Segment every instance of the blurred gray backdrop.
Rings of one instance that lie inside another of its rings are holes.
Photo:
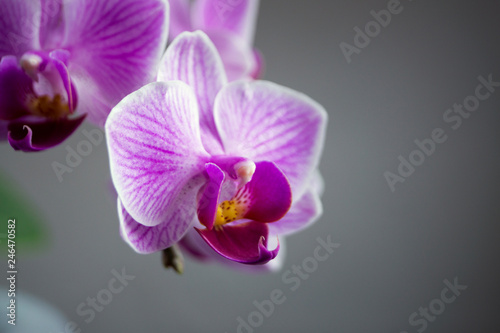
[[[160,255],[137,255],[119,237],[116,207],[108,192],[109,174],[106,146],[102,143],[60,182],[51,167],[52,161],[64,162],[67,145],[74,148],[84,137],[79,130],[57,149],[37,154],[16,153],[6,144],[0,145],[0,171],[41,210],[49,240],[35,251],[18,253],[18,290],[36,296],[60,310],[69,323],[50,332],[144,332],[396,332],[497,332],[500,307],[499,241],[500,87],[479,88],[484,100],[474,99],[480,76],[500,83],[499,1],[455,1],[401,0],[399,7],[395,1],[264,1],[261,5],[255,45],[265,54],[267,68],[265,78],[308,94],[326,108],[330,116],[327,140],[321,166],[326,183],[323,218],[305,231],[287,238],[287,255],[282,271],[261,275],[234,271],[221,266],[201,264],[188,259],[183,277],[162,269]],[[126,274],[135,277],[94,316],[77,314],[77,308],[90,297],[106,299],[109,281],[124,269]],[[323,261],[313,259],[318,237],[328,238],[341,245]],[[427,157],[414,141],[429,143],[434,130],[441,128],[441,141]],[[419,164],[408,177],[396,178],[402,158]],[[370,23],[380,11],[389,7],[394,13],[382,25]],[[465,101],[473,112],[446,111]],[[274,290],[282,295],[271,313],[269,301]],[[31,321],[20,303],[17,321]],[[357,28],[369,28],[367,38],[359,37]],[[391,171],[394,192],[383,174]],[[2,326],[7,321],[3,303]],[[292,270],[305,264],[299,275]],[[6,287],[6,279],[0,279],[0,285]],[[350,63],[339,45],[349,54]]]

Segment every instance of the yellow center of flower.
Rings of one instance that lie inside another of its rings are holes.
[[[52,99],[46,95],[41,96],[30,101],[29,107],[31,111],[34,115],[42,116],[51,119],[57,119],[61,118],[70,114],[69,105],[63,101],[61,95],[57,94]]]
[[[232,200],[227,200],[218,205],[216,217],[214,224],[216,226],[221,226],[228,223],[244,218],[245,214],[248,212],[250,199],[248,193],[245,191],[242,193],[239,192]]]

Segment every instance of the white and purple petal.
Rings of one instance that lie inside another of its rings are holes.
[[[294,197],[299,198],[306,191],[307,183],[318,165],[321,152],[323,148],[326,128],[327,116],[326,111],[317,103],[305,95],[270,82],[261,81],[244,82],[240,81],[231,83],[224,87],[218,95],[214,106],[215,122],[227,154],[237,154],[256,161],[273,161],[284,172],[291,185]]]
[[[120,229],[122,237],[136,252],[144,254],[152,253],[163,250],[177,243],[188,231],[195,221],[196,212],[193,208],[195,204],[195,199],[189,191],[185,191],[177,200],[179,204],[175,208],[173,212],[161,223],[155,226],[145,226],[134,219],[123,206],[120,199],[118,199],[118,213],[120,221]],[[192,184],[196,186],[201,186],[199,181]]]
[[[194,89],[199,105],[200,113],[200,122],[202,141],[207,151],[213,155],[222,153],[221,145],[218,133],[214,123],[213,112],[213,105],[217,94],[227,81],[222,62],[216,49],[207,36],[201,31],[194,32],[185,32],[178,36],[168,48],[161,62],[158,75],[158,81],[164,81],[179,80],[184,82]]]
[[[168,3],[164,0],[120,0],[98,1],[73,0],[64,4],[66,27],[63,47],[71,52],[69,68],[70,73],[78,91],[80,99],[79,112],[89,114],[89,119],[95,123],[102,125],[111,108],[129,93],[154,80],[158,62],[165,49],[168,32]]]
[[[106,123],[111,173],[114,184],[125,208],[136,221],[146,226],[154,226],[166,221],[176,208],[176,198],[192,179],[203,172],[205,164],[209,157],[202,145],[200,136],[197,101],[191,89],[183,82],[178,81],[169,83],[159,82],[152,83],[127,96],[111,112]],[[196,196],[198,188],[191,188],[192,196]]]

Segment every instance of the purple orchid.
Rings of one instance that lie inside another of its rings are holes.
[[[25,151],[38,151],[50,148],[62,142],[81,124],[85,117],[96,124],[103,125],[112,107],[128,94],[154,79],[157,64],[166,46],[168,23],[168,3],[164,0],[115,0],[103,1],[81,0],[2,0],[0,11],[0,130],[1,140],[7,139],[14,149]]]
[[[171,15],[170,24],[170,41],[174,40],[181,32],[199,30],[204,31],[215,45],[223,61],[227,76],[230,81],[246,78],[257,78],[262,74],[263,60],[259,52],[252,47],[257,19],[259,0],[194,0],[170,0]]]
[[[231,261],[248,264],[264,264],[277,256],[280,245],[269,249],[271,242],[278,245],[277,236],[292,233],[312,223],[321,213],[319,176],[317,169],[324,141],[327,114],[321,106],[306,96],[284,87],[266,81],[237,81],[228,83],[221,59],[215,47],[203,32],[183,33],[170,45],[161,62],[157,82],[147,85],[123,99],[110,113],[106,125],[112,178],[118,194],[118,208],[121,235],[138,253],[150,253],[166,249],[184,238],[183,243],[195,253],[211,256],[214,252]]]

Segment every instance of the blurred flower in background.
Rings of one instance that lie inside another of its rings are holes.
[[[0,9],[0,140],[7,140],[15,150],[38,151],[50,148],[64,141],[81,123],[86,117],[94,123],[102,126],[112,107],[125,96],[154,79],[157,63],[165,49],[168,29],[168,5],[166,0],[110,0],[106,1],[64,0],[3,0]]]
[[[230,261],[248,264],[264,264],[276,257],[279,249],[277,237],[301,230],[317,219],[321,213],[320,195],[322,184],[317,168],[324,143],[327,115],[321,106],[303,94],[270,82],[262,81],[239,81],[228,83],[222,61],[215,47],[205,33],[199,31],[192,33],[182,33],[171,44],[161,62],[157,82],[148,85],[129,95],[112,110],[106,124],[112,178],[118,194],[118,206],[122,237],[139,253],[150,253],[166,249],[178,242],[191,230],[197,232],[188,234],[183,246],[207,258],[215,253]],[[276,244],[269,250],[269,240]],[[198,246],[201,241],[209,247]]]
[[[263,69],[263,59],[259,52],[253,48],[253,43],[257,20],[259,0],[170,0],[171,15],[170,20],[170,42],[181,33],[187,31],[202,30],[207,34],[216,47],[222,59],[229,81],[244,78],[257,78],[261,76]]]

